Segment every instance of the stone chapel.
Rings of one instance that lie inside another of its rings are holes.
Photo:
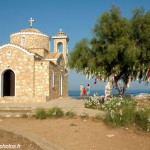
[[[44,102],[60,97],[68,96],[68,72],[66,67],[68,55],[68,46],[69,38],[61,29],[56,36],[51,37],[43,33],[39,30],[32,27],[32,20],[30,27],[17,32],[10,35],[10,43],[0,46],[0,102]],[[53,53],[51,47],[51,39],[54,44]]]

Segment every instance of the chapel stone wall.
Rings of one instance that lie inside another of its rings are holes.
[[[6,70],[10,69],[14,72],[15,76],[15,96],[33,96],[34,90],[34,75],[33,77],[34,71],[34,56],[30,56],[24,52],[16,48],[12,47],[6,47],[0,50],[0,69],[1,77]]]
[[[66,96],[68,96],[68,75],[69,74],[65,73],[63,75],[63,94],[64,98]]]
[[[59,78],[60,70],[57,66],[52,63],[50,63],[50,83],[49,87],[50,91],[49,90],[50,99],[55,99],[59,97],[60,97],[59,90]],[[52,76],[52,72],[54,72],[54,87],[52,87],[52,83],[53,81]]]
[[[49,77],[50,79],[49,74],[49,63],[48,61],[44,61],[39,60],[35,61],[35,95],[38,96],[48,96],[49,98]]]
[[[65,71],[64,73],[64,68],[63,66],[59,66],[59,67],[55,65],[52,63],[50,65],[50,89],[49,87],[50,91],[49,90],[50,94],[50,99],[55,99],[60,97],[60,96],[63,97],[68,96],[68,76],[67,76]],[[60,94],[60,74],[62,74],[62,96]],[[52,87],[52,81],[53,83],[52,75],[52,71],[54,71],[54,87]]]

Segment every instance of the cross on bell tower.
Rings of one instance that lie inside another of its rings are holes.
[[[32,24],[34,21],[35,20],[31,18],[29,19],[30,25],[31,29],[32,28]]]

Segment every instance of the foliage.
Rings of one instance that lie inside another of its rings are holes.
[[[121,93],[119,94],[124,94],[125,91],[129,82],[133,80],[139,79],[139,81],[146,80],[146,78],[143,78],[150,64],[150,12],[146,12],[141,8],[134,10],[133,15],[130,20],[122,16],[119,8],[113,6],[110,10],[102,14],[101,18],[98,18],[93,30],[93,37],[91,40],[83,39],[76,44],[73,50],[70,54],[68,64],[71,69],[75,69],[78,72],[82,72],[90,78],[96,76],[100,80],[107,80],[113,77],[113,84],[116,89]],[[122,88],[120,91],[118,83],[119,81],[122,81]]]
[[[127,126],[131,125],[135,123],[135,124],[143,129],[143,130],[150,131],[150,108],[145,106],[142,109],[140,105],[139,107],[137,103],[134,99],[128,97],[122,96],[118,97],[114,97],[110,98],[110,100],[105,103],[99,103],[100,97],[96,95],[97,96],[90,97],[89,100],[85,101],[85,107],[95,109],[101,109],[105,111],[106,112],[104,116],[105,117],[98,115],[93,118],[93,120],[98,120],[102,119],[109,125],[114,127],[119,126]]]
[[[141,78],[143,76],[140,76],[143,72],[141,72],[149,67],[150,63],[149,64],[150,56],[150,24],[150,12],[145,12],[143,8],[139,9],[134,9],[133,13],[133,17],[131,19],[131,25],[132,33],[131,35],[135,42],[135,44],[137,48],[137,53],[138,53],[137,57],[138,57],[137,61],[135,65],[136,68],[137,66],[140,72],[139,76]]]
[[[135,100],[129,98],[115,97],[111,99],[107,103],[103,105],[103,109],[107,112],[106,113],[105,119],[106,123],[111,124],[113,126],[126,126],[131,124],[134,123],[135,110],[137,105],[137,102],[136,104]]]
[[[45,110],[41,108],[41,109],[36,110],[35,115],[36,118],[39,119],[46,119],[47,115]]]
[[[65,113],[65,117],[66,116],[70,118],[72,118],[76,116],[76,113],[72,111],[68,111]]]
[[[92,63],[92,58],[93,60],[92,53],[92,52],[89,47],[89,41],[86,39],[82,39],[78,44],[77,42],[74,49],[70,54],[70,58],[68,63],[70,68],[72,68],[70,69],[76,68],[77,73],[78,72],[81,72],[83,69],[84,68],[88,67],[88,65],[92,65],[94,62]],[[91,59],[89,59],[90,57]]]
[[[50,109],[47,111],[47,117],[52,117],[59,118],[64,116],[64,112],[61,108],[57,107],[54,107]]]
[[[137,106],[137,104],[135,100],[130,98],[124,97],[114,97],[110,98],[110,100],[105,103],[100,103],[99,101],[99,97],[97,96],[93,96],[93,99],[92,97],[88,100],[90,101],[85,101],[85,107],[96,109],[101,109],[105,111],[106,112],[104,118],[105,122],[113,126],[126,126],[130,124],[134,123],[135,114],[135,110]]]
[[[25,113],[21,115],[21,117],[26,119],[27,117],[28,119],[28,114]]]
[[[142,128],[143,130],[150,131],[150,109],[143,109],[145,108],[141,109],[141,110],[136,112],[135,117],[135,121],[136,125]]]
[[[94,94],[94,96],[90,96],[88,100],[86,100],[84,104],[86,108],[99,109],[101,109],[101,104],[104,103],[104,97],[103,99],[100,95],[99,97],[98,94]]]

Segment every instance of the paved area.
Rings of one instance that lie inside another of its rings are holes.
[[[57,99],[56,99],[46,102],[30,103],[0,103],[0,108],[1,114],[4,113],[9,113],[5,110],[10,110],[12,114],[15,113],[19,115],[19,112],[24,111],[30,111],[30,110],[34,111],[38,108],[43,108],[47,109],[55,106],[60,107],[65,111],[71,110],[75,112],[76,112],[77,115],[79,115],[83,113],[87,113],[90,116],[94,116],[99,113],[101,113],[102,114],[103,112],[99,110],[94,110],[85,108],[84,105],[84,101],[86,100],[85,96],[84,98],[76,97],[62,97]],[[17,112],[17,113],[15,112],[16,110]],[[8,116],[9,118],[9,115]]]

